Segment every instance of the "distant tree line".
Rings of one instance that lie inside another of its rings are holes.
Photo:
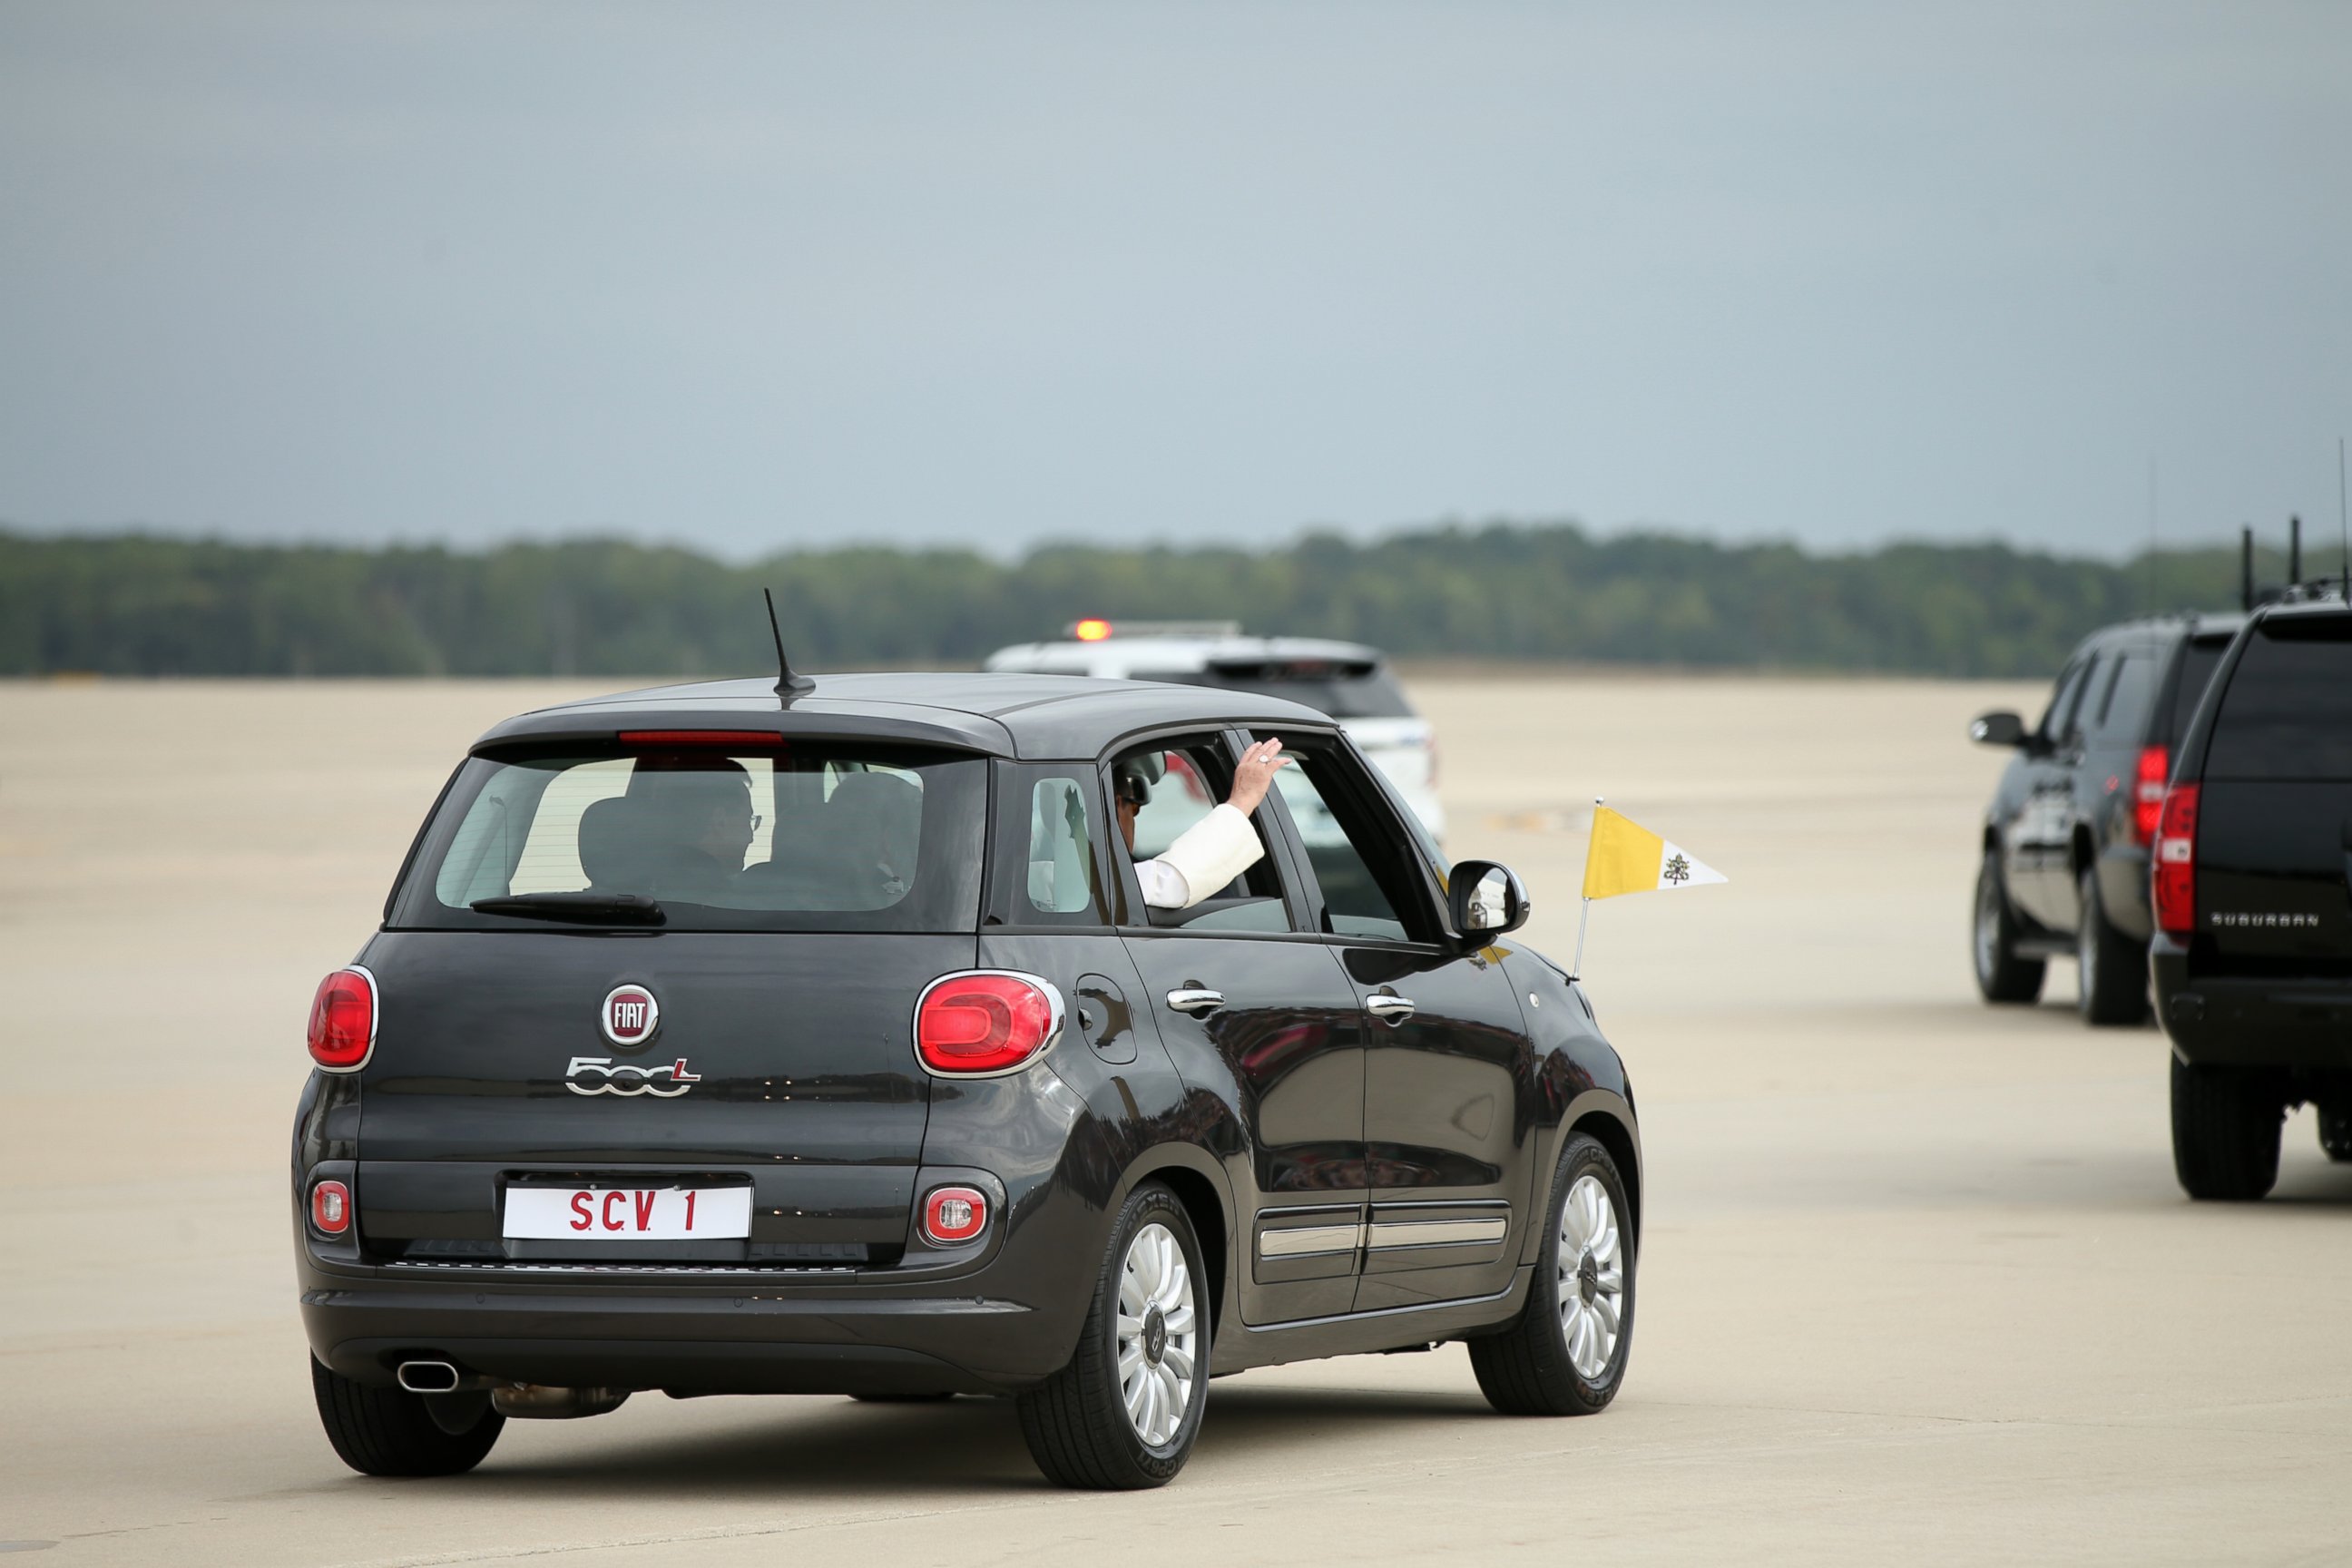
[[[1813,553],[1787,543],[1730,545],[1654,531],[1597,537],[1573,523],[1417,528],[1362,543],[1320,532],[1273,549],[1043,546],[1010,562],[960,550],[855,547],[793,552],[737,566],[689,550],[595,538],[471,551],[244,544],[144,535],[39,537],[0,530],[0,673],[215,676],[653,676],[761,671],[773,662],[758,589],[773,587],[792,656],[811,668],[971,665],[998,646],[1055,635],[1078,616],[1238,619],[1248,630],[1356,639],[1406,656],[1974,676],[2043,675],[2086,630],[2159,606],[2223,607],[2237,602],[2238,558],[2230,548],[2174,551],[2121,564],[1985,544],[1901,544],[1851,553]]]

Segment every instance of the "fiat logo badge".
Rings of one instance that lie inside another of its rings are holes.
[[[652,1039],[659,1027],[659,1005],[649,989],[631,983],[615,988],[604,999],[600,1011],[600,1023],[603,1034],[617,1049],[629,1050],[643,1047]]]

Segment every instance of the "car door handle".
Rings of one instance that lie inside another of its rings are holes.
[[[1416,1010],[1416,1004],[1410,998],[1391,994],[1374,994],[1366,999],[1365,1007],[1375,1016],[1391,1023],[1400,1023],[1413,1016]]]
[[[1224,998],[1222,993],[1214,990],[1195,988],[1180,988],[1169,991],[1166,997],[1167,1005],[1173,1010],[1189,1014],[1204,1013],[1223,1005]]]

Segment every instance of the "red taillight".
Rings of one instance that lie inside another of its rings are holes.
[[[376,1001],[373,977],[365,971],[355,967],[334,971],[320,984],[309,1022],[308,1041],[310,1052],[319,1066],[329,1071],[350,1072],[366,1064],[375,1037]]]
[[[2157,924],[2166,934],[2186,938],[2195,930],[2195,842],[2200,788],[2196,784],[2176,784],[2164,795],[2152,854],[2152,899]]]
[[[925,1202],[922,1225],[924,1235],[935,1243],[947,1244],[964,1242],[979,1235],[987,1224],[987,1200],[982,1193],[968,1187],[943,1187],[930,1192]]]
[[[1019,1067],[1049,1045],[1061,1025],[1063,1011],[1058,994],[1043,981],[1000,971],[947,976],[932,984],[919,1003],[916,1022],[917,1046],[923,1063],[934,1072],[967,1075],[1003,1072]]]
[[[717,749],[730,752],[778,751],[787,749],[788,743],[784,736],[773,731],[653,730],[619,732],[618,739],[622,745],[635,748],[672,748]]]
[[[342,1181],[324,1180],[313,1184],[310,1196],[310,1214],[313,1226],[323,1235],[339,1236],[347,1231],[352,1221],[352,1205],[349,1188]]]
[[[2168,749],[2161,745],[2142,747],[2137,758],[2133,811],[2134,842],[2144,845],[2152,843],[2158,829],[2168,773]]]

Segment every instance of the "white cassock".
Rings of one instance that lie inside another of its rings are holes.
[[[1246,816],[1230,804],[1223,804],[1185,831],[1158,858],[1138,863],[1136,868],[1147,907],[1158,909],[1184,909],[1207,899],[1260,859],[1264,846]]]

